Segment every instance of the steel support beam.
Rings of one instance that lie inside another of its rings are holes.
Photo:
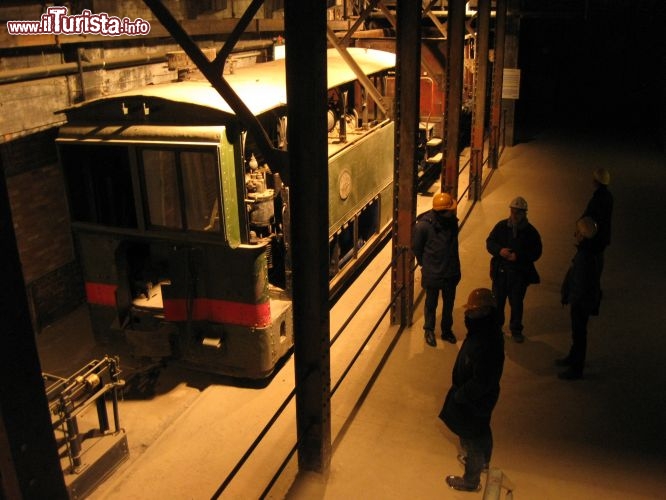
[[[462,103],[464,56],[464,45],[466,29],[465,20],[465,0],[449,0],[448,4],[449,14],[447,25],[447,61],[445,91],[445,109],[444,113],[445,127],[445,138],[443,147],[444,157],[444,171],[441,177],[441,190],[450,194],[457,199],[458,195],[459,152],[460,134],[460,118]]]
[[[3,320],[0,353],[0,498],[16,498],[31,499],[54,498],[63,499],[68,498],[52,426],[35,338],[31,322],[24,280],[16,242],[4,172],[0,164],[0,268],[0,274],[3,278],[3,284],[0,288],[0,316]]]
[[[399,293],[399,299],[393,309],[392,320],[402,326],[411,324],[413,303],[414,287],[413,255],[410,251],[413,227],[416,214],[416,147],[418,135],[419,116],[421,27],[421,6],[419,2],[409,2],[403,1],[397,3],[396,44],[397,60],[396,59],[395,146],[393,237],[392,297]]]
[[[502,99],[503,74],[504,66],[504,56],[506,25],[506,0],[497,0],[496,5],[495,34],[494,55],[492,85],[492,96],[490,126],[489,153],[489,166],[496,169],[499,165],[501,129]]]
[[[475,65],[473,99],[472,132],[470,151],[469,198],[475,201],[481,200],[482,177],[483,156],[485,137],[485,114],[487,86],[490,20],[490,0],[478,0],[478,18],[475,57]]]
[[[520,0],[507,0],[507,9],[504,60],[504,67],[509,68],[518,68],[518,60],[521,12],[520,11]],[[512,99],[507,99],[502,101],[502,112],[505,120],[504,127],[505,136],[504,140],[507,146],[512,146],[516,144],[516,127],[515,123],[516,107],[516,101]]]
[[[295,336],[294,359],[295,363],[298,460],[300,469],[324,473],[329,469],[331,454],[330,390],[330,338],[328,260],[328,153],[327,130],[327,31],[326,2],[285,2],[285,20],[288,120],[288,137],[291,177],[294,332]]]
[[[390,114],[386,107],[386,104],[383,97],[368,77],[358,65],[351,55],[347,51],[346,47],[342,46],[337,39],[334,32],[328,27],[326,27],[326,33],[328,41],[338,52],[343,59],[354,73],[360,83],[366,91],[372,98],[382,113],[389,116]]]

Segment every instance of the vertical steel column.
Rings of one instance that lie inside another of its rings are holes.
[[[395,144],[393,242],[392,296],[399,292],[400,299],[394,307],[392,318],[394,323],[398,322],[403,326],[411,323],[413,302],[414,286],[413,255],[410,251],[413,225],[416,214],[416,186],[415,179],[416,163],[416,147],[418,135],[419,111],[421,20],[421,3],[403,1],[397,3],[397,23],[396,38],[397,56],[396,61]]]
[[[518,68],[518,53],[520,29],[520,0],[507,0],[507,12],[506,19],[504,67],[509,68]],[[505,123],[504,127],[505,135],[504,139],[507,146],[511,146],[515,145],[515,119],[516,101],[512,99],[507,99],[502,101],[502,111],[505,118]]]
[[[501,131],[502,95],[504,60],[505,36],[506,32],[506,0],[497,0],[496,5],[494,55],[492,87],[492,97],[490,127],[489,152],[489,166],[496,169],[499,165],[500,141]]]
[[[0,164],[0,268],[3,284],[0,288],[0,317],[2,321],[2,330],[0,352],[0,498],[68,498],[48,407],[35,338],[31,323],[25,288],[12,220],[4,172]]]
[[[486,105],[489,41],[490,0],[478,0],[478,21],[476,37],[475,68],[473,98],[472,133],[470,151],[469,198],[475,200],[481,199],[483,156],[485,137],[485,109]]]
[[[453,198],[458,199],[459,146],[460,138],[460,119],[462,102],[464,55],[465,19],[465,0],[449,0],[448,4],[449,14],[447,25],[447,61],[445,91],[445,135],[444,148],[445,166],[441,182],[443,191],[451,194]]]
[[[328,155],[327,132],[327,43],[326,2],[289,2],[285,2],[285,21],[289,162],[291,166],[291,202],[293,269],[293,301],[295,344],[296,409],[299,468],[324,473],[330,465],[331,447],[330,398],[330,338],[328,260]]]

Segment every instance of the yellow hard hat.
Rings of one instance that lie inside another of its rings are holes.
[[[465,315],[472,318],[482,317],[488,315],[492,309],[497,307],[496,301],[492,291],[486,288],[480,288],[472,291],[469,296],[467,302],[464,307],[465,309]]]
[[[576,224],[577,231],[581,234],[584,238],[589,239],[593,238],[597,233],[598,227],[595,221],[591,217],[587,216],[578,220]]]
[[[605,168],[601,167],[594,170],[593,175],[594,180],[603,185],[608,185],[610,182],[610,172]]]
[[[432,206],[433,210],[440,211],[451,211],[455,210],[457,206],[457,202],[452,198],[450,194],[446,193],[437,193],[433,198],[433,202]]]

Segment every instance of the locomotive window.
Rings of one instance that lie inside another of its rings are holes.
[[[182,172],[186,222],[189,230],[219,230],[219,218],[218,185],[216,165],[216,156],[211,153],[199,152],[181,152],[180,159]]]
[[[75,221],[119,227],[137,228],[137,222],[130,170],[129,156],[126,146],[97,146],[78,144],[60,144],[60,156],[67,185],[71,218]]]
[[[185,229],[198,231],[219,230],[219,184],[216,165],[216,156],[213,152],[162,150],[147,150],[142,150],[143,180],[149,225],[174,229]]]
[[[178,187],[178,178],[176,166],[176,152],[165,150],[142,150],[143,164],[143,174],[146,197],[149,225],[160,226],[175,229],[182,229],[181,205]]]

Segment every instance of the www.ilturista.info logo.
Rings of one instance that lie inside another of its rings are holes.
[[[61,6],[50,6],[41,16],[40,20],[32,21],[7,21],[7,30],[10,35],[41,35],[45,34],[62,35],[81,35],[86,34],[108,36],[118,36],[125,35],[132,36],[145,35],[149,33],[151,29],[150,23],[140,18],[132,20],[126,17],[122,18],[104,13],[94,14],[89,10],[85,8],[80,15],[68,15],[68,8]]]

